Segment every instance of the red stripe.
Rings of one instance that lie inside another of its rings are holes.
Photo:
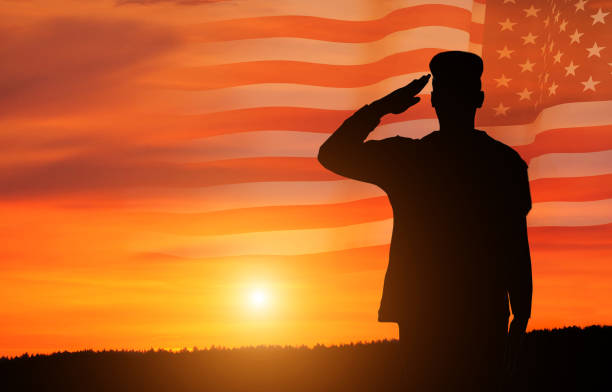
[[[208,162],[204,164],[174,164],[167,162],[138,163],[117,161],[111,158],[99,157],[99,159],[81,158],[63,161],[41,167],[25,167],[0,170],[0,182],[2,186],[4,198],[36,197],[96,189],[100,190],[127,189],[141,187],[200,187],[224,184],[265,181],[309,181],[336,180],[340,177],[324,169],[315,158],[247,158]]]
[[[471,19],[471,12],[458,7],[443,5],[422,5],[395,10],[384,17],[376,20],[366,21],[350,21],[298,15],[274,16],[246,18],[213,22],[191,27],[185,32],[191,39],[206,42],[275,37],[295,37],[337,42],[370,42],[378,40],[393,32],[410,29],[422,26],[444,26],[468,31]]]
[[[480,23],[472,22],[471,21],[470,28],[470,42],[481,44],[483,43],[484,29],[484,25]]]
[[[612,198],[612,174],[583,177],[561,178],[548,178],[538,179],[530,182],[530,186],[533,200],[535,202],[562,201],[570,201],[574,202],[583,201],[608,199]]]
[[[272,181],[315,181],[339,179],[342,178],[322,167],[316,158],[278,157],[267,157],[263,158],[252,158],[234,159],[190,165],[190,172],[196,174],[183,184],[187,186],[193,185],[195,186],[216,185],[249,182]]]
[[[571,227],[531,227],[528,229],[529,233],[530,243],[535,244],[540,248],[548,248],[565,249],[579,247],[588,247],[592,248],[603,247],[610,247],[612,244],[612,224],[605,224],[605,225]]]
[[[429,59],[443,49],[424,48],[416,50],[398,53],[391,55],[373,63],[356,65],[334,65],[302,62],[296,61],[258,61],[216,65],[173,70],[153,76],[153,80],[157,83],[169,88],[192,90],[202,90],[223,88],[264,83],[288,83],[315,86],[349,88],[371,85],[390,77],[428,70]]]
[[[261,107],[218,112],[200,115],[175,117],[160,120],[154,126],[166,128],[172,127],[171,139],[184,138],[195,138],[251,131],[268,130],[284,130],[326,133],[330,134],[341,125],[343,121],[357,110],[334,110],[292,107]],[[411,120],[428,118],[432,119],[436,117],[435,112],[431,106],[429,95],[421,95],[421,102],[400,115],[384,116],[380,124],[387,124]],[[370,102],[363,101],[363,105]]]
[[[553,129],[542,132],[537,135],[533,143],[514,147],[528,163],[533,158],[546,153],[574,153],[603,151],[612,149],[612,125],[603,125],[605,126],[583,127]]]
[[[309,229],[341,226],[381,220],[390,218],[392,214],[387,197],[380,197],[349,202],[330,204],[295,206],[274,206],[247,208],[201,213],[180,214],[176,213],[128,213],[122,220],[158,230],[181,235],[216,235],[263,231],[302,229]]]

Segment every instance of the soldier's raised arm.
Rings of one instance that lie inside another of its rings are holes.
[[[362,181],[375,183],[376,174],[380,169],[377,163],[384,159],[386,142],[378,140],[364,141],[380,122],[381,117],[390,113],[397,114],[401,113],[418,102],[420,98],[416,96],[429,81],[429,74],[411,82],[407,85],[368,105],[362,107],[342,123],[340,127],[327,139],[319,149],[318,160],[326,168],[340,175]]]

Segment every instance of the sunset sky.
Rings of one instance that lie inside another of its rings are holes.
[[[397,325],[376,321],[388,253],[392,213],[386,198],[376,187],[344,179],[322,168],[315,158],[318,147],[354,110],[427,72],[431,55],[446,49],[473,50],[483,43],[467,33],[478,23],[473,10],[483,10],[484,1],[450,0],[427,6],[427,1],[312,1],[216,0],[0,0],[0,240],[0,356],[63,350],[118,348],[134,349],[281,344],[326,344],[397,337]],[[530,161],[534,208],[529,218],[534,281],[534,303],[529,329],[612,323],[612,114],[609,92],[606,100],[599,98],[586,115],[571,114],[560,104],[545,113],[557,133],[539,133],[536,142],[513,139],[498,124],[489,133],[513,145]],[[419,137],[437,128],[427,86],[421,103],[405,114],[383,120],[380,138],[396,123],[403,135]],[[567,16],[610,10],[610,3],[601,1]],[[611,63],[612,43],[609,38],[601,55],[602,64]],[[581,129],[587,137],[559,136],[568,126]],[[611,92],[609,71],[596,87]],[[561,139],[571,149],[547,150]],[[612,14],[596,27],[610,29]]]

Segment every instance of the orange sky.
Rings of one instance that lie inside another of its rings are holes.
[[[232,12],[237,16],[264,15],[270,11],[262,1],[213,2],[76,0],[30,1],[0,0],[0,140],[4,148],[0,158],[0,239],[0,297],[0,355],[92,348],[170,348],[218,345],[335,343],[397,337],[397,325],[375,321],[389,249],[378,244],[355,250],[338,250],[300,255],[198,257],[210,248],[222,253],[234,238],[254,242],[252,247],[276,237],[265,233],[287,229],[302,230],[278,246],[299,249],[300,244],[328,236],[338,243],[350,242],[353,233],[332,228],[390,218],[389,205],[381,197],[309,208],[277,207],[227,211],[197,211],[206,195],[206,186],[223,184],[222,174],[244,172],[243,160],[214,163],[199,162],[189,143],[196,136],[217,134],[213,117],[198,111],[209,101],[187,88],[178,88],[185,67],[205,62],[194,33],[201,24]],[[534,277],[534,308],[530,328],[611,323],[612,225],[596,228],[530,229]],[[290,168],[297,176],[322,181],[336,178],[304,158]],[[254,175],[268,169],[271,177],[259,181],[285,181],[275,160],[249,161]],[[250,292],[263,289],[269,300],[260,310],[249,303]],[[215,234],[241,236],[223,240],[201,238]],[[418,110],[431,116],[431,107]]]

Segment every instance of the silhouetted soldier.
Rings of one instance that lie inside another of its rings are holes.
[[[525,218],[531,207],[531,203],[526,164],[513,149],[474,128],[475,113],[484,100],[480,79],[483,69],[482,58],[469,52],[452,51],[436,54],[429,64],[433,77],[431,101],[439,120],[440,129],[418,139],[397,136],[381,140],[364,141],[384,115],[401,113],[419,101],[417,95],[428,82],[430,75],[426,75],[358,110],[337,129],[320,148],[318,158],[323,166],[340,175],[378,185],[387,193],[394,215],[389,261],[378,318],[382,322],[398,322],[400,332],[400,344],[405,358],[409,383],[427,390],[495,390],[502,375],[505,351],[508,374],[515,370],[517,353],[530,316],[532,290],[531,265]],[[512,308],[513,318],[508,334],[509,302]]]

